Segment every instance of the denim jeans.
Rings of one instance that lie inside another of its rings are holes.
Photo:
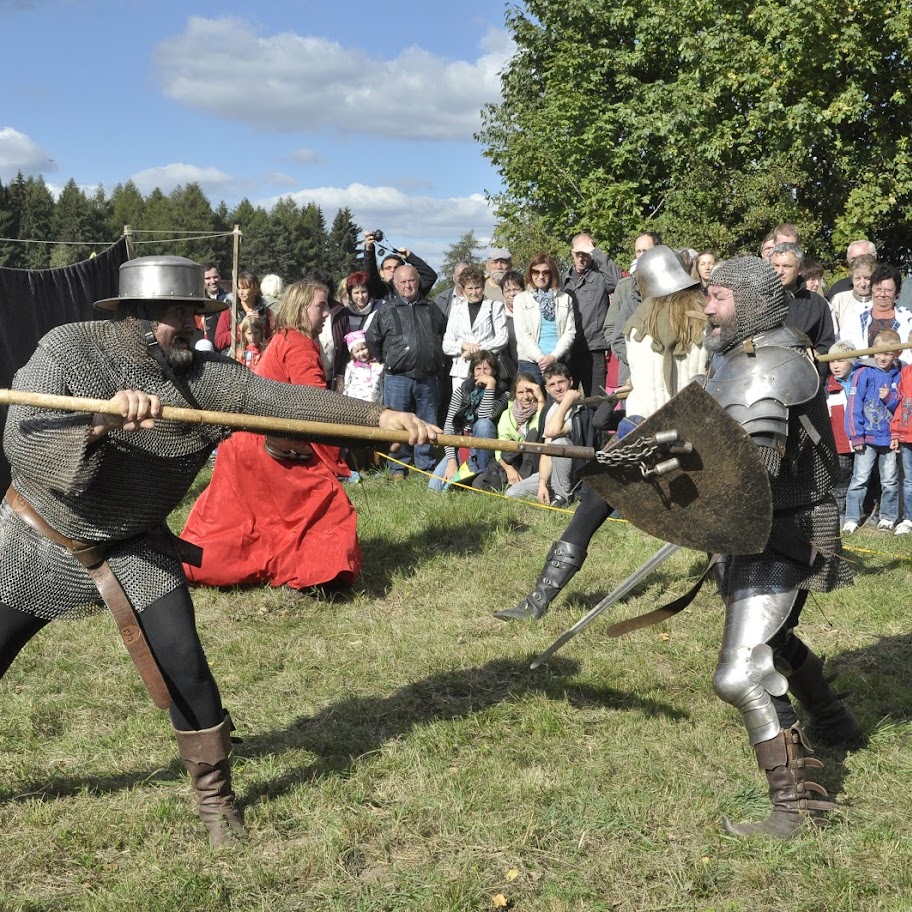
[[[479,474],[485,470],[493,457],[493,451],[470,448],[467,463],[473,474]],[[494,422],[487,418],[477,419],[471,429],[471,436],[492,439],[497,439],[497,428]],[[447,464],[447,459],[445,455],[434,470],[434,476],[429,481],[429,489],[433,491],[443,491],[448,489],[450,485],[443,480]]]
[[[881,521],[897,522],[898,516],[898,467],[897,454],[886,446],[865,445],[861,452],[856,452],[852,477],[846,496],[846,522],[859,523],[862,515],[863,505],[870,477],[876,464],[880,472],[881,492],[879,514]]]
[[[419,418],[431,424],[436,424],[438,403],[438,380],[436,376],[424,377],[417,379],[395,374],[387,374],[384,379],[384,405],[392,410],[414,412]],[[435,465],[432,446],[428,444],[420,445],[413,449],[409,444],[400,444],[400,449],[392,455],[399,461],[408,464],[412,464],[425,471],[431,471]],[[391,462],[392,474],[404,474],[405,469]]]
[[[518,363],[518,367],[517,372],[523,372],[532,375],[544,390],[544,381],[541,370],[535,362],[520,360]]]
[[[903,503],[902,518],[906,520],[912,520],[912,444],[901,443],[899,450],[901,457],[903,480],[902,488],[903,494]]]

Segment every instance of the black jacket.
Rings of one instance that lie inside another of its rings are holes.
[[[447,359],[443,352],[442,343],[447,320],[437,305],[420,296],[412,305],[396,294],[387,299],[387,305],[377,312],[367,331],[366,341],[372,355],[385,365],[386,373],[403,375],[416,379],[440,375],[447,366]]]

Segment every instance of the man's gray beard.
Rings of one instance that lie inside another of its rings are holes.
[[[499,283],[508,270],[492,270],[490,273],[490,277],[494,282]]]
[[[703,349],[708,352],[713,353],[717,353],[726,351],[735,344],[737,330],[734,324],[721,326],[721,331],[717,336],[711,334],[711,329],[708,327],[706,336],[703,342]]]

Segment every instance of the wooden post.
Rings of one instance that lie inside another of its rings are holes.
[[[123,229],[123,236],[126,240],[127,254],[128,259],[134,259],[135,253],[133,239],[132,225],[126,224]]]
[[[242,234],[239,225],[235,223],[233,231],[233,249],[232,282],[231,329],[231,344],[229,350],[231,357],[235,356],[235,345],[237,330],[238,285],[239,263],[239,254],[240,242]]]

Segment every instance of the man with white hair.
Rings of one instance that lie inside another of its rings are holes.
[[[808,336],[815,351],[820,354],[826,354],[835,341],[835,331],[831,311],[825,299],[820,295],[805,288],[800,273],[804,260],[802,249],[796,243],[784,242],[776,245],[769,256],[769,261],[782,282],[789,307],[787,322]],[[828,370],[825,363],[820,366],[821,376],[827,376]]]
[[[512,254],[509,249],[503,247],[499,248],[489,248],[488,257],[485,264],[486,281],[484,294],[486,299],[503,303],[504,298],[500,283],[505,275],[512,267]]]

